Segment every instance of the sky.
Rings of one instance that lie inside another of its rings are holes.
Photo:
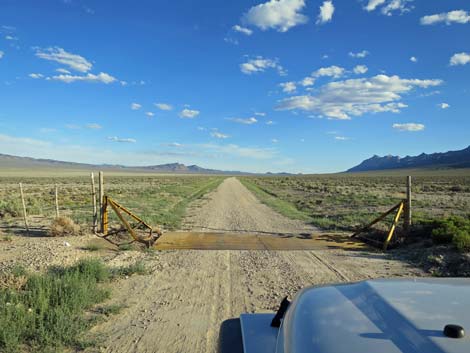
[[[304,0],[237,1],[143,0],[128,1],[55,0],[0,0],[0,153],[77,162],[134,165],[150,165],[176,162],[217,169],[262,172],[326,173],[346,170],[373,155],[412,155],[461,149],[470,145],[470,3],[466,0]]]

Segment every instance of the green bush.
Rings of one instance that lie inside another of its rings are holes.
[[[451,216],[445,219],[438,220],[433,222],[432,237],[434,244],[454,244],[458,249],[462,251],[466,250],[470,250],[470,217]]]
[[[83,312],[105,299],[109,296],[109,292],[97,284],[109,278],[109,271],[103,264],[96,260],[85,260],[70,268],[54,268],[45,274],[29,274],[26,282],[21,289],[6,289],[0,290],[0,352],[20,352],[25,344],[34,351],[57,351],[64,347],[82,346],[81,335],[93,322],[85,317]]]

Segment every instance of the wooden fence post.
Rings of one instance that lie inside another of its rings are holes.
[[[55,202],[56,218],[60,217],[59,216],[59,210],[58,193],[58,187],[56,183],[55,186]]]
[[[104,180],[103,173],[101,170],[99,173],[99,212],[100,228],[100,232],[103,232],[103,214],[104,194]]]
[[[405,231],[409,231],[411,226],[412,220],[412,215],[411,206],[412,208],[411,201],[411,176],[407,176],[407,183],[406,188],[407,186],[406,193],[406,199],[405,210],[404,225]]]
[[[21,181],[19,184],[21,198],[23,210],[23,213],[26,230],[29,232],[29,227],[27,219],[27,214],[26,207],[25,203],[23,189]]]
[[[97,231],[97,210],[96,195],[95,182],[94,178],[94,174],[95,173],[91,172],[91,186],[92,196],[93,216],[93,223],[92,228],[93,226],[93,232],[96,233]]]

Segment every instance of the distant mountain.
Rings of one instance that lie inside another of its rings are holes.
[[[470,146],[462,150],[428,154],[423,153],[417,156],[407,156],[403,158],[396,156],[388,156],[380,157],[376,155],[364,161],[358,165],[346,171],[349,172],[355,172],[379,170],[399,169],[430,168],[466,168],[470,167]]]
[[[93,169],[94,170],[99,169],[105,171],[140,172],[182,174],[220,174],[239,175],[256,174],[237,171],[227,171],[204,168],[196,165],[191,165],[187,166],[180,163],[174,163],[146,166],[131,166],[102,164],[98,165],[72,162],[60,161],[49,159],[39,159],[28,157],[23,157],[4,154],[0,154],[0,168],[26,169],[43,168],[48,169],[55,168],[87,170]],[[289,175],[286,173],[279,173],[282,174]]]

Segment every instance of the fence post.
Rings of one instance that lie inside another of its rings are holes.
[[[101,170],[99,173],[99,212],[100,228],[100,232],[103,232],[103,214],[104,194],[104,180],[103,173]]]
[[[407,176],[407,183],[406,188],[407,186],[406,193],[406,198],[404,224],[405,231],[409,231],[411,226],[412,220],[412,213],[411,209],[412,205],[411,204],[411,176]]]
[[[91,172],[91,186],[92,196],[93,216],[93,222],[92,226],[93,228],[93,232],[96,233],[97,231],[97,210],[96,195],[95,182],[94,178],[94,174],[95,173]]]
[[[25,203],[23,189],[21,181],[19,184],[21,198],[23,210],[23,213],[26,230],[29,232],[29,227],[27,219],[27,214],[26,207]]]
[[[59,216],[59,210],[58,193],[58,187],[56,183],[55,186],[55,202],[56,218],[60,217]]]

